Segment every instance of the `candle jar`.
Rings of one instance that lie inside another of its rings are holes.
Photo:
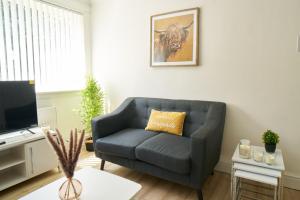
[[[254,160],[257,162],[263,162],[264,154],[264,152],[259,150],[255,150],[253,154]]]
[[[251,149],[250,140],[245,139],[241,139],[243,140],[240,140],[239,149],[239,154],[240,158],[248,159],[251,158]]]
[[[48,131],[50,131],[50,126],[42,126],[41,129],[44,134],[47,134]]]
[[[266,153],[264,159],[266,164],[271,165],[273,165],[275,162],[275,154]]]

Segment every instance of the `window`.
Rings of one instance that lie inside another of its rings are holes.
[[[84,37],[84,29],[83,16],[79,13],[58,7],[41,1],[31,0],[0,0],[0,80],[35,80],[36,84],[36,88],[38,92],[46,91],[69,90],[80,89],[84,84],[84,80],[86,71],[85,62]]]

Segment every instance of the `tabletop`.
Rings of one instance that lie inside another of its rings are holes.
[[[82,183],[82,193],[79,200],[88,200],[111,199],[126,200],[130,199],[141,189],[141,185],[132,181],[107,172],[91,168],[83,168],[83,169],[76,171],[74,177]],[[21,200],[55,200],[59,200],[58,192],[59,188],[66,179],[67,178],[63,177],[21,198]]]
[[[253,158],[253,153],[255,150],[264,151],[264,153],[266,153],[264,147],[256,146],[251,145],[251,158],[249,159],[244,159],[239,157],[239,145],[237,145],[237,146],[234,153],[232,157],[232,161],[234,162],[257,166],[275,170],[284,171],[285,169],[282,152],[280,149],[276,149],[275,156],[275,161],[273,165],[269,165],[263,162],[256,162]]]

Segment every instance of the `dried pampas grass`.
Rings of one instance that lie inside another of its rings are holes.
[[[84,130],[80,133],[79,133],[76,128],[74,134],[72,130],[71,129],[70,136],[70,140],[68,149],[66,148],[65,143],[59,130],[57,129],[56,129],[58,141],[57,140],[48,130],[47,134],[46,134],[49,141],[53,147],[58,157],[61,167],[67,178],[72,178],[74,174],[74,172],[79,156],[83,142],[84,136],[85,135]],[[79,141],[78,139],[78,135],[80,134]]]

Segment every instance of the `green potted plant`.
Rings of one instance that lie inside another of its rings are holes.
[[[91,131],[91,120],[95,117],[100,115],[103,114],[104,108],[104,94],[97,82],[93,77],[88,77],[86,82],[86,86],[81,92],[81,102],[79,112],[81,119],[85,129],[86,133],[89,137],[85,140],[85,143],[87,151],[94,151]]]
[[[279,135],[276,133],[270,130],[268,130],[264,132],[262,137],[263,141],[265,144],[265,148],[266,152],[270,153],[274,153],[276,149],[276,144],[279,143]]]

